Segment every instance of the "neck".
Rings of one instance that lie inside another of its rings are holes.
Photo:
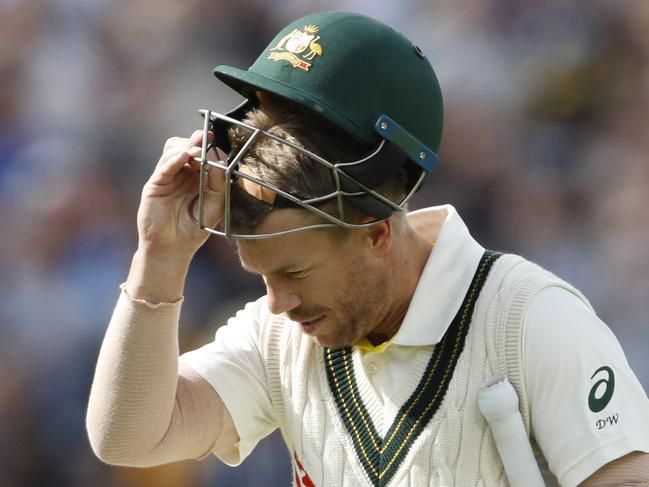
[[[385,278],[390,279],[390,286],[393,291],[393,299],[380,325],[373,329],[366,337],[375,346],[392,338],[398,331],[404,319],[416,288],[433,246],[433,244],[412,230],[403,235],[402,240],[399,244],[394,246],[395,252],[389,257],[389,271]]]

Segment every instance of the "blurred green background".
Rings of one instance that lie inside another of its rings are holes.
[[[289,460],[278,434],[271,435],[238,470],[223,466],[215,458],[145,470],[108,467],[93,458],[84,429],[85,406],[99,345],[137,242],[135,219],[140,189],[158,159],[165,139],[173,135],[185,136],[201,126],[197,108],[229,110],[240,98],[214,79],[210,69],[219,63],[247,67],[281,27],[296,18],[316,10],[354,10],[391,24],[417,42],[438,72],[447,107],[440,166],[413,203],[413,208],[452,202],[478,238],[486,247],[524,254],[580,287],[618,337],[646,391],[649,381],[649,217],[649,34],[649,1],[458,0],[381,2],[366,0],[239,0],[235,2],[195,0],[0,0],[0,371],[0,486],[128,486],[289,485]],[[180,328],[183,351],[210,340],[216,328],[243,302],[264,292],[260,281],[240,271],[231,243],[212,237],[193,261]]]

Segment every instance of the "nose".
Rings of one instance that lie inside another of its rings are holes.
[[[282,286],[276,283],[272,283],[267,279],[265,279],[267,294],[267,305],[270,312],[274,314],[282,314],[300,306],[302,302],[301,298],[297,293],[293,292],[285,286]]]

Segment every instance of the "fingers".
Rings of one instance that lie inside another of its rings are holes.
[[[207,166],[207,189],[214,192],[221,194],[223,190],[225,182],[225,170],[210,170],[210,166]],[[201,163],[194,159],[201,157],[201,148],[193,148],[189,150],[190,158],[188,164],[191,167],[196,171],[200,171]],[[208,154],[207,159],[211,161],[218,161],[226,165],[227,155],[226,153],[217,147],[216,150],[211,150]]]
[[[147,185],[148,190],[147,194],[156,196],[169,195],[174,192],[189,193],[194,192],[198,185],[198,173],[201,164],[194,159],[200,158],[202,151],[203,131],[197,130],[187,138],[173,137],[166,141],[163,153]],[[206,197],[214,201],[213,208],[221,208],[220,201],[224,192],[225,182],[225,171],[217,170],[207,172]],[[208,161],[227,161],[227,154],[222,150],[214,147],[207,156]],[[214,136],[211,132],[207,134],[209,143]]]
[[[192,133],[192,134],[189,139],[192,144],[195,145],[201,145],[203,140],[203,131],[201,130],[197,130]],[[208,143],[212,141],[214,137],[214,135],[210,130],[208,133]]]
[[[192,147],[189,151],[191,158],[189,162],[190,166],[196,170],[200,170],[200,162],[195,159],[200,159],[202,152],[202,147]],[[214,161],[218,159],[215,154],[213,148],[207,153],[207,161]]]
[[[193,148],[198,148],[200,153],[200,148],[202,147],[203,135],[203,130],[195,130],[189,138],[173,137],[169,138],[165,143],[162,155],[157,165],[162,165],[167,161],[169,157],[173,156],[180,150],[186,150],[188,151]],[[212,141],[214,137],[213,132],[208,132],[208,143]]]
[[[172,137],[168,139],[165,143],[163,151],[164,152],[173,148],[174,147],[182,146],[186,147],[195,146],[201,146],[203,138],[203,130],[195,130],[188,138],[178,137]],[[211,142],[213,140],[214,136],[213,132],[208,131],[208,142]]]
[[[189,138],[173,137],[167,139],[161,156],[152,175],[150,180],[158,184],[166,184],[172,181],[179,171],[195,157],[199,157],[201,153],[201,149],[203,138],[203,130],[196,130],[191,134]],[[213,132],[208,132],[208,142],[212,141],[214,136]]]
[[[178,150],[176,151],[165,154],[165,158],[161,160],[151,177],[151,182],[157,184],[162,185],[170,183],[184,166],[191,160],[190,150]]]

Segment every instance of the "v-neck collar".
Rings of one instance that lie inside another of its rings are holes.
[[[394,475],[411,447],[439,408],[443,400],[468,333],[475,304],[493,263],[502,255],[491,251],[485,251],[463,297],[461,305],[446,332],[438,343],[414,392],[401,407],[385,436],[381,437],[366,404],[368,398],[372,404],[374,398],[368,388],[368,380],[361,374],[355,374],[352,348],[324,349],[324,368],[337,411],[347,432],[351,438],[356,456],[374,486],[386,486]]]

